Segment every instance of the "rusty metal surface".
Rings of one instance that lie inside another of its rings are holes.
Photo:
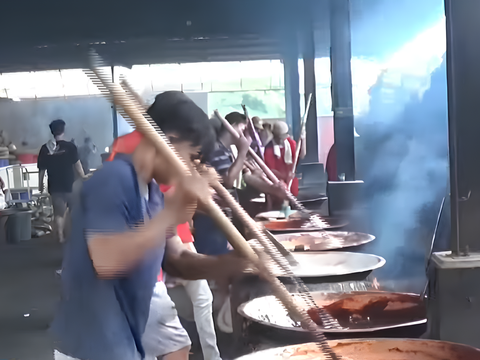
[[[291,251],[301,251],[305,250],[316,251],[332,250],[358,246],[368,243],[374,240],[375,236],[368,234],[356,232],[327,231],[322,231],[318,232],[305,232],[278,234],[275,235],[276,240],[287,249]]]
[[[287,219],[273,219],[271,218],[267,221],[263,222],[266,229],[272,232],[278,233],[293,232],[318,231],[324,230],[328,230],[341,228],[348,225],[348,221],[339,218],[325,217],[321,217],[325,225],[321,227],[319,226],[312,226],[312,223],[307,219],[295,218],[293,214]]]
[[[342,356],[342,360],[444,360],[480,360],[480,350],[464,345],[440,341],[412,339],[352,339],[350,340],[337,340],[329,342],[332,347],[338,354]],[[314,343],[309,343],[266,350],[247,355],[236,360],[284,360],[288,359],[297,360],[323,360],[324,358]]]
[[[364,333],[417,325],[426,323],[426,309],[418,294],[397,293],[376,291],[355,291],[350,293],[311,292],[312,296],[317,305],[321,306],[335,318],[339,321],[341,328],[329,329],[318,326],[322,331],[330,333]],[[305,332],[295,321],[293,321],[277,300],[272,295],[254,299],[239,306],[238,310],[239,314],[252,321],[268,326],[287,331]],[[377,300],[388,298],[388,305],[384,308],[378,308],[373,311],[366,308]],[[345,315],[350,317],[359,315],[363,317],[362,321],[354,320],[348,323],[345,322]]]

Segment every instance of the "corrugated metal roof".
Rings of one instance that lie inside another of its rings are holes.
[[[330,44],[329,27],[329,0],[136,0],[91,0],[75,1],[53,0],[46,1],[25,0],[3,2],[0,14],[0,72],[77,68],[86,66],[86,55],[88,47],[93,45],[103,57],[113,65],[124,65],[154,63],[271,59],[282,57],[286,54],[301,55],[298,38],[313,28],[316,57],[328,56]],[[370,55],[378,50],[378,44],[390,45],[389,36],[395,32],[413,32],[415,22],[424,21],[432,5],[443,0],[422,0],[421,5],[416,5],[418,0],[351,0],[352,31],[361,30],[363,34],[382,34],[382,39],[377,43],[362,35],[362,39],[353,43],[357,56]],[[408,13],[408,28],[398,29],[398,18],[394,30],[387,26],[397,15],[396,6]],[[376,22],[369,23],[369,13],[376,13]]]
[[[328,0],[256,0],[228,1],[222,0],[196,1],[190,0],[148,1],[101,1],[85,0],[81,2],[68,2],[52,0],[47,3],[25,0],[21,2],[9,2],[2,10],[2,28],[9,30],[0,33],[0,72],[84,67],[86,63],[86,50],[93,45],[111,64],[128,66],[132,64],[182,62],[244,60],[279,58],[286,53],[298,53],[297,34],[307,28],[310,23],[312,13],[306,9],[312,5],[319,13],[314,19],[321,22],[327,18]]]

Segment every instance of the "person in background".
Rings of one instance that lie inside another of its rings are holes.
[[[44,183],[45,173],[47,173],[48,179],[48,191],[52,199],[56,229],[56,234],[59,241],[63,244],[65,237],[64,233],[66,212],[68,207],[76,172],[81,179],[87,179],[79,159],[76,146],[71,142],[64,140],[65,128],[65,122],[62,120],[53,120],[49,126],[54,139],[50,140],[40,148],[37,164],[39,171],[39,190],[41,194],[45,191]]]
[[[271,131],[271,125],[268,123],[263,122],[263,120],[257,116],[256,116],[251,119],[255,128],[259,135],[263,147],[264,147],[272,140],[273,136],[272,132]]]
[[[280,181],[287,185],[292,181],[292,184],[290,190],[295,197],[298,193],[298,180],[295,176],[294,161],[294,157],[296,153],[296,143],[293,139],[289,137],[288,126],[284,121],[276,121],[273,126],[273,139],[269,142],[265,148],[264,157],[265,163],[272,171]]]
[[[84,144],[78,149],[80,162],[81,162],[83,170],[85,174],[89,174],[90,172],[90,161],[93,155],[96,154],[97,150],[96,146],[93,143],[90,137],[86,137],[84,140]]]
[[[325,168],[328,177],[328,181],[339,181],[338,175],[337,172],[337,155],[336,144],[334,143],[329,150],[327,157]],[[355,127],[354,129],[354,138],[359,138],[360,136],[356,131]]]

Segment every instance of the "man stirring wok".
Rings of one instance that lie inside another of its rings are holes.
[[[167,159],[148,139],[143,138],[131,156],[119,154],[112,162],[107,162],[74,194],[71,237],[65,249],[62,279],[62,298],[51,329],[55,342],[55,359],[104,360],[136,360],[145,358],[143,337],[149,315],[150,302],[161,265],[170,274],[186,279],[210,278],[223,281],[245,268],[245,262],[233,253],[217,257],[205,256],[188,251],[173,233],[176,226],[189,220],[193,215],[200,194],[208,193],[206,182],[197,175],[187,176],[174,176]],[[197,156],[205,124],[199,118],[197,131],[180,133],[174,126],[162,129],[185,160]],[[159,106],[164,117],[180,118],[193,108],[176,92],[168,92],[157,96],[155,103]],[[163,197],[157,183],[174,185]],[[173,359],[166,353],[160,359]]]

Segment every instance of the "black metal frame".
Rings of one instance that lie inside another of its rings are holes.
[[[480,122],[478,118],[478,99],[480,92],[480,48],[478,44],[478,35],[480,31],[480,23],[477,18],[480,11],[480,1],[471,1],[445,0],[445,6],[447,26],[447,72],[448,94],[449,140],[450,158],[451,208],[452,229],[451,238],[451,249],[457,255],[480,250],[480,242],[477,237],[480,232],[480,166],[478,166],[478,154],[480,154]]]

